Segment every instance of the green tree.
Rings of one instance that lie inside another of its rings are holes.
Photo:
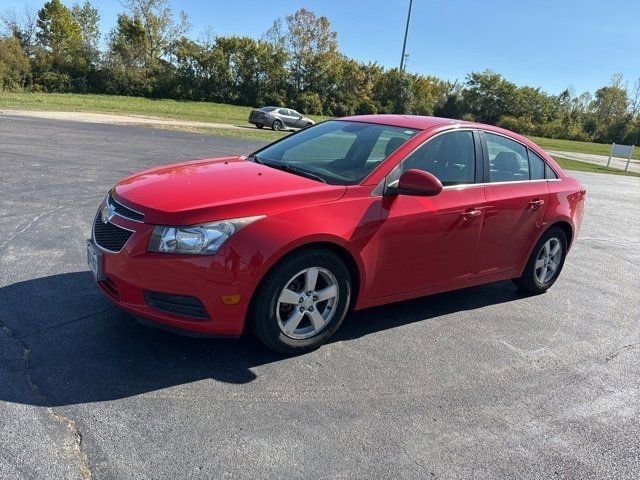
[[[39,30],[36,35],[40,47],[55,57],[60,57],[59,64],[73,60],[73,56],[82,50],[82,34],[80,26],[71,13],[71,11],[59,0],[49,0],[38,13],[37,25]]]
[[[168,56],[174,43],[184,36],[190,27],[188,19],[185,13],[181,10],[178,20],[174,19],[173,12],[169,5],[169,0],[125,0],[124,3],[130,19],[138,23],[145,32],[144,53],[144,60],[146,68],[153,67]]]
[[[453,87],[452,83],[443,81],[433,76],[425,76],[413,74],[410,77],[413,100],[412,111],[414,114],[425,115],[433,115],[437,106],[444,104]]]
[[[226,64],[225,68],[227,80],[232,84],[226,86],[233,92],[235,103],[257,106],[266,103],[282,103],[286,94],[286,70],[285,66],[286,54],[282,48],[267,42],[246,37],[218,37],[215,48],[220,52],[218,58],[223,58]],[[219,76],[217,80],[222,80]]]
[[[623,86],[623,78],[621,74],[613,75],[610,85],[599,89],[595,93],[595,98],[592,103],[592,107],[597,127],[595,134],[597,139],[604,142],[622,142],[627,135],[629,126],[632,120],[632,115],[629,110],[629,104],[626,90]]]
[[[83,78],[86,73],[88,65],[83,55],[83,45],[82,32],[79,24],[73,17],[70,10],[59,0],[49,0],[38,13],[37,25],[38,29],[36,34],[37,44],[34,62],[34,72],[36,76],[36,81],[43,85],[46,90],[70,90],[76,80]]]
[[[327,97],[338,80],[340,73],[341,56],[338,50],[337,33],[331,29],[330,21],[324,16],[319,17],[309,10],[303,8],[285,18],[284,22],[280,19],[276,20],[265,36],[266,40],[275,45],[283,46],[287,54],[291,85],[293,91],[291,95],[298,99],[303,91],[315,92],[329,103]]]
[[[23,89],[26,85],[30,74],[30,66],[29,59],[23,49],[18,38],[13,37],[0,37],[0,89],[5,90]]]
[[[104,79],[104,89],[109,93],[115,93],[129,95],[152,95],[153,87],[147,67],[147,33],[140,19],[131,17],[121,12],[118,16],[116,25],[109,35],[109,49],[107,55],[107,68],[103,71]]]
[[[514,114],[513,107],[516,103],[517,89],[516,85],[504,79],[501,75],[489,70],[482,72],[473,72],[467,76],[466,84],[467,88],[463,91],[463,96],[467,112],[471,114],[476,120],[486,123],[495,124],[503,116],[509,116]]]
[[[184,12],[180,12],[178,20],[174,19],[168,0],[126,0],[124,4],[128,12],[119,14],[116,25],[109,35],[109,49],[106,56],[106,87],[109,91],[130,94],[166,97],[177,91],[176,87],[176,70],[172,53],[176,44],[181,40],[189,27],[188,20]]]
[[[118,15],[116,27],[111,31],[109,39],[109,60],[113,63],[124,66],[126,68],[144,68],[147,64],[147,48],[148,40],[147,33],[140,19],[131,17],[122,13]]]
[[[411,114],[413,110],[414,93],[412,89],[412,83],[410,74],[395,68],[382,73],[378,78],[373,88],[373,96],[374,100],[379,106],[380,110],[384,113],[407,114]]]
[[[71,10],[72,17],[77,22],[80,27],[83,46],[83,53],[85,60],[89,65],[94,66],[97,64],[100,58],[99,43],[100,37],[99,24],[100,16],[98,10],[88,1],[81,5],[75,3]]]

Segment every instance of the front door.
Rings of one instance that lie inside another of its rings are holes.
[[[420,169],[430,172],[440,179],[446,189],[434,197],[425,197],[401,195],[385,197],[383,201],[383,218],[378,234],[379,246],[378,259],[372,294],[375,298],[459,282],[472,276],[474,260],[482,229],[485,199],[483,186],[475,184],[478,177],[476,165],[476,138],[472,130],[459,130],[438,135],[429,140],[406,159],[390,174],[387,181],[391,183],[404,171],[411,169]]]
[[[517,268],[523,264],[534,242],[539,236],[549,198],[548,182],[544,179],[544,163],[540,158],[528,153],[528,149],[523,145],[506,137],[486,132],[485,136],[486,140],[486,151],[489,161],[489,183],[485,188],[486,204],[482,234],[474,270],[476,274],[481,275],[510,271]]]
[[[297,111],[293,110],[289,110],[293,119],[292,126],[296,128],[303,128],[307,125],[303,122],[302,116]]]
[[[290,127],[291,120],[288,109],[284,108],[280,108],[278,111],[278,117],[281,122],[282,122],[283,126],[283,127],[288,128]]]

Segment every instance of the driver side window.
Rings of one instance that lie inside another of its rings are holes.
[[[401,169],[402,172],[412,169],[422,170],[430,173],[437,177],[444,186],[472,183],[475,181],[475,149],[473,132],[465,130],[445,133],[429,140],[403,161]]]

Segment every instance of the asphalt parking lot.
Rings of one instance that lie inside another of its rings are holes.
[[[577,174],[589,191],[583,229],[556,285],[545,296],[522,296],[508,281],[364,311],[351,316],[333,342],[310,354],[292,358],[272,354],[250,337],[239,341],[191,339],[144,327],[112,305],[92,282],[85,260],[84,245],[95,210],[107,190],[125,174],[153,165],[253,150],[260,142],[163,130],[0,116],[0,330],[0,478],[244,478],[248,479],[357,478],[421,479],[438,478],[639,478],[640,468],[640,179],[597,174]]]

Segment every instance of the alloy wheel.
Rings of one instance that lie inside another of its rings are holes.
[[[553,279],[557,272],[561,262],[563,253],[562,250],[562,242],[556,237],[552,237],[545,242],[540,251],[536,260],[534,268],[536,280],[539,284],[544,285]]]
[[[276,317],[281,331],[290,338],[297,339],[305,339],[315,336],[329,324],[335,314],[339,296],[339,291],[337,279],[329,270],[319,267],[311,267],[303,270],[294,275],[285,285],[278,297],[276,305]]]

